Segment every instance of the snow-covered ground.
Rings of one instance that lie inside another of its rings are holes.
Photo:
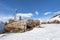
[[[0,34],[0,40],[60,40],[60,24],[42,24],[41,26],[44,28],[34,28],[33,30],[22,33],[12,33],[4,34]]]

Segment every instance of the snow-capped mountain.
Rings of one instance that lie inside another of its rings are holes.
[[[52,21],[56,20],[60,21],[60,14],[58,14],[54,16],[48,21]]]
[[[46,20],[43,20],[41,21],[46,23],[47,22],[59,21],[60,21],[60,14],[58,14],[56,15],[51,18]]]

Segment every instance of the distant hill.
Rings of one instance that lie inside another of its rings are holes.
[[[51,18],[50,21],[52,21],[56,20],[60,21],[60,14],[57,14]]]
[[[57,14],[55,15],[49,19],[47,20],[46,20],[41,21],[46,23],[47,22],[59,21],[60,21],[60,14]]]
[[[60,19],[60,14],[56,14],[56,15],[51,18],[54,18],[58,16]]]

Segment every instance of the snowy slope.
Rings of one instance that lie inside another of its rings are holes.
[[[58,15],[57,17],[50,19],[51,21],[56,20],[60,21],[60,19]]]
[[[26,33],[15,33],[3,34],[0,35],[0,40],[60,40],[60,24],[46,24],[44,25],[40,25],[44,27],[45,28],[34,28],[33,30],[25,32]]]
[[[60,14],[58,14],[54,16],[48,21],[52,21],[56,20],[60,21]]]
[[[41,22],[49,22],[47,21],[52,22],[55,20],[56,20],[60,21],[60,14],[58,14],[56,15],[51,18],[46,20],[42,20]]]

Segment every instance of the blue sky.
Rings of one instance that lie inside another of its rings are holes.
[[[24,13],[22,14],[26,13],[29,14],[27,13],[31,13],[35,16],[32,16],[32,18],[38,18],[43,19],[47,19],[54,15],[58,13],[60,13],[60,0],[0,0],[0,17],[3,16],[10,16],[14,14],[15,12],[16,7],[18,9],[18,13]]]

